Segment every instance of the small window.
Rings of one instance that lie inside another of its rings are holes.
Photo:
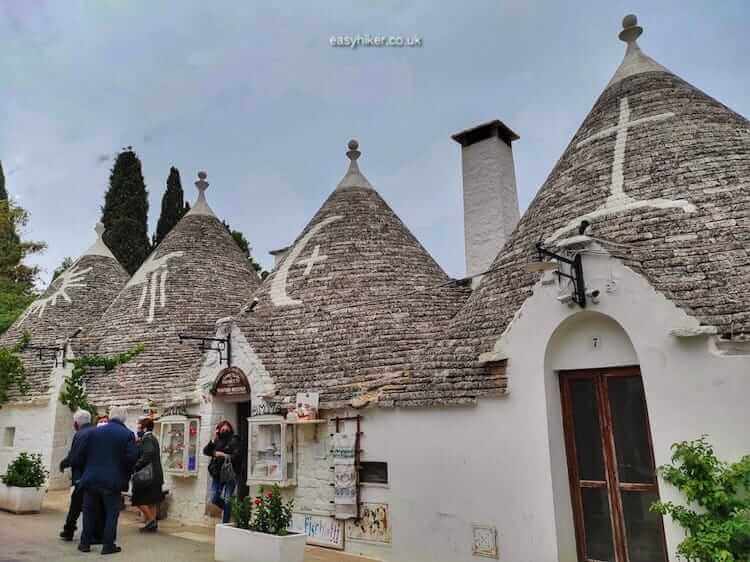
[[[3,434],[3,447],[14,447],[15,437],[15,427],[5,427]]]
[[[359,475],[361,483],[384,484],[388,484],[388,466],[386,462],[361,462],[361,467]]]

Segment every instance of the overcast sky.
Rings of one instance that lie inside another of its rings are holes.
[[[746,0],[698,1],[606,1],[476,0],[452,3],[423,0],[330,0],[273,2],[0,0],[0,152],[8,189],[33,216],[26,236],[48,242],[49,250],[34,260],[45,269],[45,281],[64,256],[76,256],[91,244],[114,154],[123,146],[132,145],[141,158],[151,204],[149,220],[153,230],[170,165],[180,168],[187,199],[195,199],[194,176],[200,168],[208,171],[208,200],[218,215],[245,233],[261,263],[270,268],[268,251],[290,244],[346,171],[345,145],[350,137],[361,141],[361,170],[450,275],[464,274],[460,149],[450,134],[497,117],[522,136],[514,145],[521,208],[527,206],[621,60],[625,47],[617,38],[623,14],[635,12],[646,31],[639,41],[646,54],[741,114],[750,115],[749,33],[750,2]],[[417,36],[424,45],[412,48],[332,48],[330,37],[355,34]]]

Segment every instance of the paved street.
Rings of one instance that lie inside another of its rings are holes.
[[[0,511],[0,562],[59,562],[80,561],[97,557],[100,547],[93,547],[90,554],[79,553],[76,548],[77,542],[67,543],[58,538],[67,505],[67,492],[50,492],[41,513],[28,515],[16,515]],[[118,540],[124,551],[111,559],[132,562],[156,562],[161,561],[184,562],[213,562],[213,529],[208,527],[188,526],[168,521],[160,522],[160,533],[152,535],[143,535],[137,531],[141,524],[136,514],[129,510],[121,513]],[[366,559],[354,557],[324,549],[307,547],[305,562],[367,562]]]

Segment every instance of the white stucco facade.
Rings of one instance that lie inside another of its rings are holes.
[[[707,434],[720,457],[734,461],[750,449],[746,428],[750,421],[745,399],[750,391],[750,354],[721,355],[711,336],[677,337],[670,332],[701,333],[698,323],[653,289],[644,278],[599,251],[583,257],[587,288],[601,290],[598,303],[590,302],[585,310],[559,303],[557,282],[541,281],[485,360],[506,358],[511,391],[505,398],[483,399],[474,407],[419,409],[380,409],[324,411],[323,416],[362,414],[362,461],[388,462],[389,484],[361,486],[361,502],[387,504],[392,536],[391,544],[345,539],[346,551],[392,562],[468,562],[478,560],[472,554],[472,524],[496,527],[500,560],[575,562],[576,551],[562,423],[558,370],[639,365],[643,378],[657,466],[669,462],[670,444]],[[295,497],[296,510],[325,516],[334,510],[329,437],[333,424],[297,428],[297,485],[284,493]],[[16,450],[39,451],[54,464],[69,444],[70,413],[55,400],[35,406],[10,406],[0,410],[0,427],[16,424]],[[189,399],[188,414],[201,417],[199,450],[211,439],[216,423],[226,418],[239,428],[236,404],[212,396],[208,390],[223,366],[214,353],[207,353],[194,395]],[[206,509],[210,486],[206,458],[200,454],[197,476],[166,476],[165,486],[170,490],[170,517],[187,522],[214,524]],[[231,318],[218,326],[217,336],[232,332],[233,364],[249,375],[253,402],[274,394],[274,381]],[[675,550],[683,535],[667,517],[665,525],[670,561],[676,562]],[[660,481],[661,499],[681,500],[672,488]],[[15,452],[0,449],[2,467]],[[143,412],[132,410],[129,423],[132,427]]]
[[[60,403],[58,398],[63,380],[69,373],[72,367],[64,368],[60,366],[53,369],[50,375],[50,389],[45,397],[30,402],[12,402],[4,405],[0,411],[0,439],[4,439],[7,430],[11,428],[14,435],[12,446],[4,446],[5,442],[0,442],[0,474],[4,474],[8,465],[22,452],[41,454],[46,468],[50,472],[47,485],[49,489],[62,489],[70,486],[70,471],[59,472],[59,463],[67,454],[73,435],[73,417],[68,407]]]

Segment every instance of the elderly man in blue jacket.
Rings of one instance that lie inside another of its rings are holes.
[[[60,534],[61,538],[66,541],[72,541],[77,527],[77,521],[82,512],[83,507],[84,491],[79,485],[83,472],[81,468],[76,467],[72,469],[72,479],[73,491],[71,495],[69,509],[64,526],[63,530]],[[76,455],[85,435],[96,428],[91,422],[91,413],[85,410],[79,409],[73,414],[73,425],[76,432],[73,438],[70,450],[68,454],[60,463],[59,467],[61,472],[65,469],[71,467],[70,458]],[[101,539],[94,538],[94,543],[100,542]],[[98,532],[95,536],[99,537],[102,532]]]
[[[104,529],[102,537],[102,554],[112,554],[122,551],[116,544],[117,525],[119,516],[121,491],[127,488],[131,472],[138,456],[134,433],[125,426],[127,419],[127,409],[114,406],[109,413],[110,422],[87,433],[81,438],[81,445],[70,458],[70,463],[73,468],[81,468],[83,472],[79,485],[84,491],[83,516],[83,530],[78,549],[83,552],[89,552],[95,530],[96,520],[96,507],[99,501],[104,505]]]

